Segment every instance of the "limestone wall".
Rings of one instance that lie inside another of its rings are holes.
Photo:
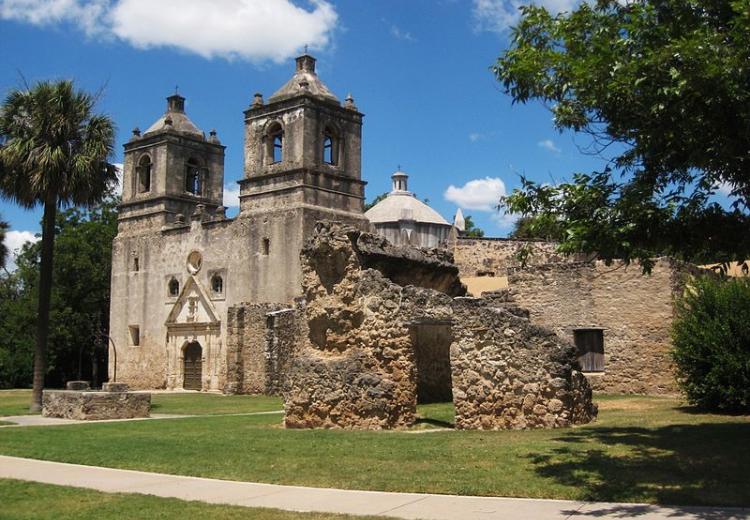
[[[596,390],[630,393],[671,393],[676,391],[669,351],[671,347],[670,330],[673,318],[673,299],[684,287],[686,269],[667,259],[659,259],[650,275],[642,275],[640,265],[625,266],[620,264],[606,266],[602,263],[578,264],[555,264],[510,270],[509,284],[514,300],[520,305],[529,309],[532,321],[550,328],[567,340],[572,341],[574,328],[604,327],[605,372],[586,374]]]
[[[531,253],[527,258],[527,265],[537,265],[553,263],[561,263],[582,260],[577,257],[567,257],[555,252],[557,244],[552,242],[493,238],[464,238],[457,238],[454,250],[455,262],[459,269],[462,278],[483,276],[490,277],[504,277],[508,268],[521,266],[520,260],[516,256],[522,248],[527,247]]]
[[[535,326],[513,309],[497,307],[497,302],[479,299],[459,298],[454,303],[454,342],[451,348],[451,360],[456,421],[456,427],[462,429],[515,429],[563,427],[590,422],[596,416],[596,408],[592,404],[591,389],[579,372],[575,369],[576,361],[574,348],[550,330]]]

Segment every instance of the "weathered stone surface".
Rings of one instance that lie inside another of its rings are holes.
[[[532,322],[551,328],[564,340],[573,341],[574,328],[600,327],[604,329],[604,372],[586,374],[593,389],[611,392],[655,394],[673,393],[677,391],[670,354],[671,344],[670,332],[674,314],[674,298],[683,292],[688,275],[695,269],[666,258],[657,259],[651,275],[643,275],[640,265],[625,266],[621,264],[606,266],[602,263],[582,263],[550,264],[511,269],[509,275],[510,296],[513,301],[529,310]]]
[[[55,390],[44,390],[42,416],[79,420],[94,420],[119,419],[149,417],[150,411],[151,395],[147,393],[83,391]]]
[[[368,263],[368,252],[363,253],[358,245],[374,243],[370,236],[352,228],[324,223],[302,251],[303,279],[306,301],[303,324],[308,332],[293,355],[284,389],[286,427],[395,428],[413,425],[419,385],[432,389],[451,384],[447,370],[438,369],[439,348],[429,353],[435,363],[418,363],[420,335],[442,335],[439,342],[450,344],[450,366],[457,427],[484,429],[554,427],[587,422],[596,414],[588,384],[575,370],[576,362],[572,346],[547,330],[532,326],[521,310],[501,298],[487,300],[453,297],[431,288],[398,285],[390,278],[399,259],[405,259],[401,276],[406,276],[415,262],[417,270],[427,272],[434,257],[416,249],[408,252],[379,243],[376,263]],[[430,377],[417,375],[426,365]],[[455,287],[442,278],[439,287]],[[428,275],[418,277],[423,281],[435,280]],[[420,253],[428,260],[420,264]]]
[[[454,402],[456,409],[456,427],[462,429],[516,429],[561,427],[589,422],[596,416],[596,407],[592,405],[590,388],[577,370],[574,346],[556,337],[552,331],[532,325],[528,320],[494,304],[492,300],[459,298],[454,301],[453,341],[451,357]]]
[[[102,391],[107,392],[127,392],[129,388],[126,383],[118,382],[105,382],[102,386]]]
[[[85,390],[90,390],[90,383],[87,381],[68,381],[66,384],[66,390],[76,390],[80,391]]]

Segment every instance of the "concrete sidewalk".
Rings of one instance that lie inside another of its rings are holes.
[[[0,477],[85,488],[106,492],[136,493],[221,504],[252,507],[262,507],[304,512],[339,513],[358,515],[379,515],[407,519],[453,520],[481,520],[494,519],[513,520],[612,519],[635,518],[642,520],[729,520],[750,519],[750,509],[674,507],[663,507],[643,504],[591,503],[572,501],[500,498],[342,490],[239,482],[104,468],[0,456]]]

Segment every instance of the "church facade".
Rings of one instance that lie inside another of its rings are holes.
[[[190,121],[184,110],[184,98],[176,94],[168,98],[167,112],[142,134],[137,128],[125,146],[122,201],[119,211],[118,234],[113,243],[110,331],[114,346],[109,355],[110,380],[122,381],[134,388],[179,388],[222,391],[226,383],[228,364],[226,345],[228,308],[240,303],[271,302],[289,305],[301,294],[300,249],[318,220],[328,219],[366,227],[363,214],[364,184],[361,178],[361,115],[350,96],[342,104],[317,77],[314,58],[305,54],[296,59],[296,69],[291,79],[266,101],[257,93],[245,115],[244,178],[240,182],[240,209],[237,218],[226,218],[223,205],[224,148],[213,130],[208,137]]]

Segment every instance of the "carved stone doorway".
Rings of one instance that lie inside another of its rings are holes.
[[[184,354],[184,373],[183,388],[187,390],[202,390],[202,349],[200,343],[195,341],[190,343],[185,347]]]

